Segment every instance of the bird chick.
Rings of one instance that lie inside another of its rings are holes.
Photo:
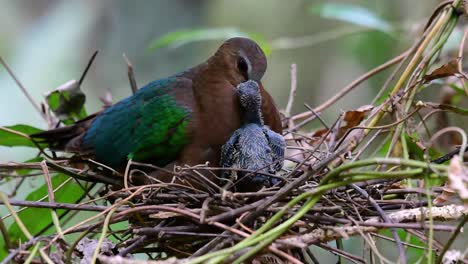
[[[234,132],[227,142],[222,146],[221,155],[221,166],[227,168],[234,168],[251,171],[252,172],[240,171],[223,171],[221,177],[225,179],[234,179],[236,190],[241,191],[255,191],[264,186],[270,187],[278,182],[277,178],[261,174],[261,172],[274,174],[282,168],[285,150],[286,146],[284,138],[279,134],[271,130],[268,126],[264,125],[261,109],[262,99],[260,92],[259,84],[251,79],[238,85],[236,91],[242,110],[242,126]]]

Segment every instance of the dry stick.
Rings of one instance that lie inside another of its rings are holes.
[[[46,184],[48,193],[49,201],[53,203],[55,202],[55,198],[52,184],[48,168],[45,160],[41,162],[41,166],[44,174]],[[60,223],[59,218],[55,209],[52,209],[51,212],[52,219],[58,233],[61,238],[64,239],[61,227],[60,228]]]
[[[127,71],[130,84],[133,95],[134,94],[137,92],[138,88],[135,77],[134,73],[133,66],[129,60],[125,53],[124,52],[123,57],[127,65]]]
[[[4,131],[8,133],[14,134],[21,137],[25,138],[29,140],[37,147],[40,152],[41,153],[48,158],[53,159],[46,153],[45,153],[43,148],[32,138],[28,135],[19,131],[14,130],[9,128],[0,126],[0,130]]]
[[[8,65],[3,59],[0,55],[0,62],[4,67],[12,78],[16,83],[23,93],[27,98],[35,109],[41,116],[43,119],[47,121],[47,119],[46,115],[42,112],[40,107],[39,106],[34,100],[25,87],[19,80]]]
[[[299,264],[303,264],[303,263],[292,256],[280,250],[274,246],[270,244],[267,248],[272,252],[284,258],[290,262],[290,263]],[[214,223],[212,224],[216,226],[222,228],[226,230],[226,232],[230,232],[238,235],[242,237],[247,238],[250,234],[244,232],[231,227],[229,227],[221,223]]]
[[[124,188],[128,191],[126,192],[130,195],[133,193],[129,190],[128,179],[129,175],[130,167],[132,163],[132,159],[129,159],[126,166],[124,174]]]
[[[321,169],[327,164],[346,151],[346,147],[345,147],[338,150],[314,166],[308,173],[301,176],[296,179],[280,189],[280,190],[273,195],[242,208],[251,208],[247,210],[255,210],[242,219],[242,223],[247,223],[253,220],[260,214],[269,206],[289,193],[294,189],[298,187],[310,177],[315,173]],[[229,240],[220,241],[219,242],[220,238],[216,238],[192,255],[193,257],[203,255],[212,247],[210,246],[214,244],[216,249],[225,245]],[[242,211],[235,209],[234,210],[214,216],[208,219],[208,221],[223,221],[233,217],[247,211]],[[303,165],[299,165],[299,167]],[[323,136],[326,137],[327,135]]]
[[[289,95],[289,97],[285,111],[286,118],[291,116],[291,111],[293,106],[294,100],[296,94],[297,86],[297,65],[294,63],[292,63],[290,68],[291,80],[291,87]]]
[[[87,65],[80,78],[78,82],[79,86],[80,84],[80,87],[83,82],[85,77],[86,77],[87,73],[89,70],[97,55],[99,51],[97,49],[93,54],[89,60]]]
[[[391,223],[393,223],[391,221],[383,210],[373,198],[364,190],[355,184],[351,184],[351,187],[361,194],[364,198],[368,199],[369,202],[379,214],[384,222]],[[402,242],[395,228],[390,228],[390,232],[391,231],[397,245],[397,247],[399,251],[399,255],[400,263],[405,264],[407,259],[406,257],[405,250],[402,244]]]
[[[69,178],[62,182],[60,185],[56,187],[54,191],[58,191],[59,190],[69,182],[71,181],[71,178]],[[11,214],[6,214],[6,215],[1,217],[0,219],[4,220],[5,219],[13,215]],[[41,202],[45,200],[48,196],[46,195],[42,197],[36,202]],[[18,213],[17,214],[26,209],[27,209],[26,206],[25,208],[17,209],[19,210],[14,213]],[[2,203],[6,205],[6,204],[1,201],[0,200],[0,204]],[[32,201],[30,202],[34,202],[36,201]]]
[[[233,218],[245,212],[254,210],[258,214],[271,203],[273,203],[271,197],[273,196],[269,196],[263,199],[236,209],[210,217],[206,222],[217,221],[225,221]],[[192,255],[192,257],[200,256],[206,253],[211,250],[215,250],[221,248],[226,244],[230,242],[229,240],[220,241],[222,237],[219,237],[212,240]],[[286,195],[290,190],[286,188],[288,185],[280,189],[281,190],[272,194],[276,197],[280,193],[282,194],[279,196]],[[251,219],[243,218],[241,223],[245,223],[252,220]],[[233,227],[238,228],[240,225],[236,223]],[[252,218],[256,218],[256,215],[248,215]],[[260,206],[264,208],[261,210],[257,211]],[[227,234],[226,231],[221,234]]]
[[[95,250],[93,253],[91,260],[91,264],[95,264],[96,262],[97,257],[99,253],[103,242],[109,228],[110,220],[112,216],[112,215],[118,207],[115,207],[111,209],[106,216],[105,219],[101,233]]]
[[[408,50],[394,58],[390,60],[367,72],[363,75],[358,78],[345,87],[334,96],[325,102],[314,109],[315,112],[321,112],[333,104],[344,96],[352,90],[372,76],[388,68],[402,60],[409,54],[410,50]],[[290,117],[294,120],[306,118],[313,114],[308,111]]]
[[[330,224],[355,224],[356,226],[365,227],[391,228],[412,229],[417,230],[422,229],[420,230],[425,230],[429,228],[429,225],[422,223],[398,223],[376,222],[371,222],[371,223],[364,221],[352,221],[348,219],[344,219],[328,217],[318,216],[309,216],[304,219],[309,219],[317,223],[321,223],[329,225]],[[456,229],[454,227],[447,225],[433,225],[434,229],[435,230],[448,232],[452,232]],[[329,226],[331,227],[324,226],[323,229],[328,230],[334,230],[335,226]]]
[[[305,234],[290,238],[281,239],[276,242],[279,244],[283,244],[291,246],[301,245],[306,246],[318,242],[325,242],[333,240],[337,238],[341,238],[354,235],[360,232],[375,232],[382,227],[376,226],[372,226],[373,223],[380,223],[379,217],[373,217],[363,222],[370,226],[350,226],[334,227],[330,230],[321,229],[317,229]],[[448,206],[436,207],[432,207],[431,210],[425,207],[419,208],[402,210],[395,212],[393,212],[387,215],[393,222],[398,223],[408,221],[417,222],[424,221],[431,214],[434,219],[443,221],[456,220],[468,214],[468,209],[464,208],[463,205],[446,205]]]
[[[250,213],[249,215],[245,217],[243,222],[249,222],[253,219],[259,214],[263,212],[266,208],[278,200],[284,197],[294,189],[298,187],[315,173],[321,169],[327,164],[346,151],[346,148],[342,148],[334,153],[317,164],[307,173],[295,179],[291,182],[283,187],[277,192],[273,195],[264,199],[244,207],[242,211],[235,209],[229,212],[224,213],[208,218],[207,221],[224,221],[243,213],[249,210],[255,209],[255,211]]]
[[[303,262],[290,255],[283,251],[278,249],[278,248],[271,246],[267,248],[273,253],[281,257],[282,257],[288,261],[288,263],[297,264],[304,264]]]
[[[146,239],[150,237],[148,235],[144,235],[140,237],[137,240],[127,247],[120,250],[118,254],[118,256],[120,256],[124,257],[128,254],[132,252],[132,251],[136,249],[145,242]]]
[[[422,106],[418,106],[414,111],[410,113],[405,117],[397,121],[386,125],[376,126],[359,126],[353,127],[347,130],[344,135],[343,135],[335,148],[339,147],[345,140],[348,135],[354,130],[359,129],[368,130],[366,131],[373,130],[378,130],[383,129],[390,128],[401,123],[405,121],[418,112],[421,107]]]
[[[304,103],[304,105],[309,111],[313,113],[316,118],[318,118],[321,123],[326,129],[330,130],[329,126],[326,123],[321,117],[311,106],[306,103]]]
[[[183,210],[179,208],[174,208],[165,206],[151,205],[147,206],[143,206],[135,208],[132,208],[118,214],[116,218],[123,215],[128,214],[135,212],[142,211],[146,211],[151,209],[164,210],[178,213],[186,216],[196,221],[201,217],[187,210]],[[231,227],[230,227],[218,222],[210,221],[209,224],[228,231],[243,237],[248,237],[249,234]],[[275,252],[278,253],[282,256],[286,258],[294,263],[298,263],[296,259],[286,255],[288,254],[283,254],[277,251]],[[269,245],[269,249],[274,251],[276,250]]]
[[[123,177],[123,175],[114,169],[106,165],[89,158],[84,161],[86,161],[93,164],[104,168],[108,170],[114,174],[111,176],[115,176],[114,175],[119,177]]]
[[[410,229],[405,231],[416,237],[422,242],[429,243],[429,239],[425,234],[427,230],[412,230]],[[434,239],[431,241],[434,245],[434,249],[432,250],[441,250],[443,247],[441,243]],[[454,230],[450,231],[453,232],[453,231]]]
[[[318,246],[330,252],[331,253],[345,258],[352,262],[357,263],[365,263],[364,259],[363,259],[352,254],[343,250],[336,248],[330,246],[324,243],[320,243],[316,246]]]
[[[391,238],[384,235],[381,235],[377,233],[370,233],[371,236],[375,236],[375,237],[390,241],[394,242],[394,239]],[[408,247],[424,250],[425,248],[426,247],[420,246],[418,246],[410,243],[402,242],[402,244]]]
[[[83,225],[98,218],[103,215],[104,215],[115,208],[117,208],[121,206],[125,203],[129,201],[131,199],[136,195],[144,191],[145,187],[143,186],[133,193],[126,198],[118,202],[107,209],[101,212],[78,223],[73,226],[70,227],[63,231],[63,234],[67,234],[70,233],[76,229],[81,225]],[[56,240],[60,237],[56,236],[48,243],[49,244],[45,247],[47,248],[51,246],[53,242],[58,241]]]
[[[44,240],[48,237],[42,236],[38,236],[40,237],[34,237],[28,241],[17,248],[11,251],[8,256],[5,257],[0,263],[1,264],[8,264],[22,251],[26,250],[38,242],[42,240]]]
[[[9,195],[8,193],[8,198],[10,198],[16,196],[17,192],[22,185],[25,181],[26,179],[26,175],[22,175],[19,177],[21,177],[19,181],[18,180],[13,188],[12,192]],[[7,177],[10,175],[4,175]],[[36,176],[39,174],[35,175]],[[1,179],[1,175],[0,177]]]
[[[111,207],[106,206],[90,205],[85,205],[65,203],[50,202],[30,201],[23,201],[11,199],[10,198],[9,202],[11,205],[24,207],[39,208],[63,209],[69,210],[84,211],[104,211],[110,208]],[[118,211],[122,211],[129,208],[125,207],[122,207],[118,209]],[[1,202],[0,200],[0,204],[3,204],[2,200]]]
[[[85,181],[97,182],[110,184],[116,186],[121,186],[122,184],[120,180],[107,177],[97,174],[89,174],[85,176],[74,172],[65,167],[63,167],[49,160],[46,161],[46,162],[48,166],[54,169],[55,171],[60,172],[69,176],[73,178]]]
[[[296,131],[307,124],[308,124],[316,118],[317,118],[320,113],[315,113],[315,114],[305,119],[296,125],[292,128],[288,128],[290,129],[285,133],[288,133],[292,131]]]

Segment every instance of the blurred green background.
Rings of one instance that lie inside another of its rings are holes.
[[[235,1],[199,0],[145,1],[105,0],[101,1],[19,0],[0,0],[0,54],[10,65],[36,101],[42,101],[45,93],[72,79],[78,79],[92,53],[99,49],[99,55],[81,87],[87,96],[86,108],[90,114],[101,109],[100,97],[110,90],[115,102],[131,94],[126,72],[127,68],[121,54],[126,54],[134,66],[137,82],[141,86],[152,80],[167,76],[202,62],[212,54],[223,40],[218,38],[181,44],[177,43],[155,49],[150,49],[151,44],[168,33],[183,30],[204,30],[201,39],[239,34],[246,34],[256,38],[269,50],[267,72],[263,80],[265,86],[275,99],[279,107],[284,109],[290,89],[290,65],[297,62],[298,74],[298,90],[293,113],[303,111],[303,102],[315,107],[332,96],[361,74],[400,53],[410,46],[430,15],[433,9],[440,1],[434,0],[370,0],[364,1],[289,0]],[[0,125],[27,124],[41,128],[47,127],[4,69],[0,67]],[[355,108],[370,102],[386,79],[387,72],[371,79],[323,113],[330,120],[335,120],[340,110]],[[0,162],[21,161],[31,158],[35,151],[19,147],[12,148],[0,147]],[[343,14],[338,18],[328,14],[323,7],[331,3],[353,5],[364,9],[355,9],[353,13]],[[358,255],[362,254],[362,239],[345,240],[345,248]],[[336,262],[336,257],[324,254],[322,263]]]

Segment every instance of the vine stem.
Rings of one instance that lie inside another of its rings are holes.
[[[444,12],[442,14],[436,22],[428,34],[426,38],[422,41],[411,60],[399,79],[390,93],[390,95],[394,95],[400,90],[416,68],[424,52],[430,43],[436,36],[440,29],[444,27],[448,23],[451,16],[453,12],[453,9],[459,6],[461,0],[455,0],[452,4],[451,8],[449,8]],[[374,127],[381,119],[385,115],[386,111],[385,112],[383,108],[370,122],[368,126]],[[365,130],[364,133],[367,134],[371,131],[369,130]]]

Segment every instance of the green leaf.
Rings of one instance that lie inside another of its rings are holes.
[[[411,135],[405,134],[405,137],[409,152],[410,158],[418,160],[425,160],[424,156],[425,154],[423,150],[418,146],[416,142],[420,142],[422,141],[420,138],[419,134],[415,132],[414,131]],[[433,159],[438,158],[440,154],[437,152],[435,148],[432,147],[427,150],[427,152],[429,155],[429,159]]]
[[[413,247],[409,247],[406,249],[407,255],[407,263],[418,263],[418,261],[425,253],[424,247],[428,246],[422,242],[419,238],[401,229],[398,229],[397,232],[401,240],[409,243],[415,246],[423,247],[422,249]],[[377,242],[379,247],[383,248],[392,247],[397,250],[394,242],[386,241],[388,240],[378,239]],[[383,229],[378,233],[392,239],[393,239],[393,235],[389,229]],[[397,260],[398,257],[394,256],[396,257],[392,260]]]
[[[52,111],[60,120],[66,124],[70,124],[86,116],[86,112],[84,108],[84,104],[86,100],[85,94],[81,91],[79,83],[75,80],[71,80],[54,90],[50,92],[46,95],[46,101],[48,105]]]
[[[390,23],[386,21],[371,11],[363,7],[349,4],[333,3],[324,3],[326,4],[315,5],[310,7],[309,11],[314,14],[317,14],[325,18],[335,19],[361,26],[378,30],[389,33],[392,31],[392,27]]]
[[[271,47],[264,38],[260,35],[256,33],[250,33],[242,31],[237,28],[230,28],[217,28],[195,29],[181,30],[168,33],[152,41],[149,47],[152,50],[168,47],[169,48],[177,48],[181,46],[189,43],[201,41],[216,40],[223,40],[228,39],[234,37],[247,37],[252,39],[257,42],[267,56],[271,53]]]
[[[16,134],[11,131],[16,131],[28,135],[35,133],[41,132],[42,130],[31,126],[22,124],[17,125],[4,127],[0,127],[0,146],[6,146],[10,147],[17,146],[36,147],[36,145],[29,139],[20,135]]]
[[[36,235],[46,230],[53,223],[52,220],[50,209],[42,208],[28,208],[18,213],[18,215],[32,235]],[[84,191],[78,184],[73,181],[69,181],[60,189],[55,192],[55,198],[56,202],[69,203],[76,203],[84,193]],[[20,229],[16,222],[9,227],[8,231],[10,238],[13,242],[26,241],[26,238]],[[44,183],[26,197],[26,200],[31,201],[36,201],[47,195],[47,185]],[[66,181],[69,177],[63,174],[58,174],[51,177],[52,185],[54,189]],[[66,210],[58,209],[57,213],[59,217],[66,213]],[[52,228],[46,232],[46,234],[56,232],[55,228]],[[2,246],[0,242],[0,247]]]

